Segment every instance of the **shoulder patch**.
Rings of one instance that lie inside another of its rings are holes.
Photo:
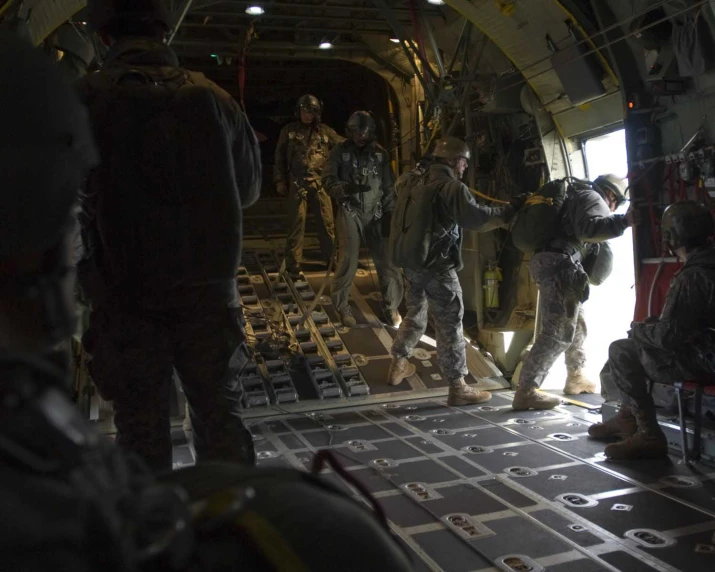
[[[376,159],[378,163],[381,163],[383,159],[383,155],[381,152],[377,152],[375,155]]]
[[[288,138],[291,139],[295,139],[296,135],[297,134],[293,131],[290,131],[288,134]]]

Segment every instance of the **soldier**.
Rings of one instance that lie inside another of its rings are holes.
[[[321,122],[322,103],[313,95],[303,95],[296,103],[296,116],[299,120],[284,127],[280,135],[275,154],[275,169],[274,176],[278,194],[282,196],[288,195],[288,212],[291,219],[285,250],[286,266],[289,271],[297,271],[302,260],[306,219],[309,209],[315,214],[318,224],[318,238],[323,256],[329,261],[332,257],[335,234],[332,205],[330,198],[323,188],[321,174],[330,151],[336,145],[344,141],[333,129]]]
[[[103,162],[90,176],[82,201],[82,231],[86,254],[79,266],[82,289],[92,308],[89,328],[82,340],[91,357],[90,372],[103,398],[113,401],[119,445],[142,456],[155,471],[172,469],[169,398],[174,367],[179,375],[190,409],[195,449],[199,460],[218,459],[254,463],[252,439],[235,410],[239,397],[228,390],[247,361],[235,280],[241,252],[242,209],[256,202],[261,187],[260,152],[256,138],[240,106],[225,92],[201,75],[180,68],[175,54],[163,41],[170,25],[161,0],[89,0],[88,21],[110,48],[102,71],[82,78],[78,89],[89,109],[91,122]]]
[[[392,359],[387,384],[395,386],[414,374],[416,369],[407,359],[425,332],[429,311],[433,320],[436,334],[438,359],[441,371],[449,384],[448,404],[457,406],[484,402],[491,399],[491,394],[467,385],[463,377],[468,373],[462,321],[464,310],[462,292],[457,273],[463,266],[461,252],[463,228],[485,231],[504,225],[513,212],[513,207],[490,208],[477,205],[467,186],[460,182],[468,164],[470,151],[466,143],[454,137],[446,137],[437,142],[434,153],[435,161],[429,168],[424,186],[405,188],[401,193],[398,201],[421,202],[418,194],[428,198],[426,208],[435,212],[430,228],[418,234],[431,235],[424,264],[404,266],[406,286],[406,300],[408,312],[400,327],[391,349]],[[410,254],[397,252],[396,238],[401,229],[394,225],[391,237],[391,247],[395,260],[404,260]],[[408,199],[403,192],[412,193],[415,199]]]
[[[396,196],[399,196],[402,191],[416,186],[424,184],[424,182],[430,167],[433,163],[434,159],[432,155],[425,155],[417,164],[414,168],[403,172],[397,179],[395,183],[395,190]]]
[[[222,463],[206,463],[154,479],[136,458],[131,459],[84,420],[67,395],[68,375],[46,359],[46,352],[73,332],[72,205],[89,168],[98,161],[87,116],[75,93],[48,58],[25,43],[0,36],[0,100],[14,110],[5,117],[0,135],[0,402],[0,513],[7,518],[0,539],[4,569],[30,571],[130,571],[307,570],[412,570],[409,561],[386,527],[360,504],[306,471],[249,467]]]
[[[337,235],[338,257],[337,267],[332,284],[332,295],[333,303],[345,327],[355,327],[356,322],[349,305],[349,293],[359,262],[359,250],[362,238],[365,242],[374,261],[379,281],[382,298],[384,320],[389,326],[397,327],[402,319],[397,311],[403,295],[402,278],[398,269],[391,264],[386,255],[391,216],[394,205],[394,176],[387,151],[376,143],[376,124],[371,114],[365,111],[357,111],[351,115],[347,124],[348,140],[334,148],[329,157],[324,176],[325,189],[338,204],[337,217]]]
[[[685,264],[673,280],[660,316],[633,323],[627,339],[617,340],[610,345],[608,361],[601,374],[607,384],[620,392],[621,404],[618,413],[608,421],[592,425],[588,434],[597,439],[621,438],[620,442],[609,444],[604,451],[608,458],[619,460],[665,458],[669,447],[666,438],[658,424],[653,400],[648,389],[648,382],[671,383],[678,380],[697,379],[704,373],[709,379],[713,374],[713,363],[704,356],[713,352],[713,338],[707,333],[715,327],[715,247],[708,241],[713,233],[713,221],[710,212],[703,206],[693,201],[680,201],[669,206],[663,214],[661,228],[665,246]]]
[[[560,400],[537,391],[558,356],[565,352],[568,375],[564,390],[566,394],[594,393],[596,385],[584,377],[583,369],[587,360],[583,348],[586,337],[586,327],[582,303],[587,300],[589,278],[581,263],[589,251],[589,243],[598,243],[620,236],[635,223],[636,215],[632,208],[624,215],[611,214],[626,200],[624,182],[617,175],[601,175],[588,187],[570,189],[560,216],[560,230],[547,247],[533,256],[529,271],[539,287],[542,329],[523,363],[518,386],[512,405],[515,410],[538,409],[551,409],[559,405]]]

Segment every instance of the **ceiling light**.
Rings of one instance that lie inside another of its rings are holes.
[[[427,0],[427,3],[434,5],[444,5],[446,1],[442,0]]]
[[[319,48],[324,50],[331,49],[333,46],[332,42],[324,41],[319,44]]]
[[[397,38],[390,38],[390,41],[393,43],[398,43],[401,41]]]
[[[247,14],[257,16],[263,15],[265,12],[264,8],[260,6],[256,5],[252,6],[249,6],[245,11]]]

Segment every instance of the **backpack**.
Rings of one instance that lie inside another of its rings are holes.
[[[102,163],[88,179],[88,193],[96,195],[96,223],[101,239],[98,256],[109,285],[127,299],[139,304],[154,293],[160,293],[177,286],[192,286],[232,279],[240,259],[241,207],[232,155],[232,133],[215,94],[208,86],[194,85],[187,71],[146,68],[138,70],[123,67],[88,76],[89,109]]]
[[[561,215],[569,187],[566,180],[555,180],[544,185],[537,191],[529,196],[516,214],[511,227],[511,235],[514,246],[523,252],[529,254],[546,247],[557,235],[561,227],[560,222]]]
[[[399,268],[417,270],[427,268],[434,230],[434,221],[436,202],[443,185],[428,185],[420,184],[416,186],[405,187],[397,196],[391,220],[389,248],[389,255],[392,263]]]

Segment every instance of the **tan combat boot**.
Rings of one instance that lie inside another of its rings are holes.
[[[384,323],[394,328],[398,328],[402,322],[402,318],[397,309],[385,309],[383,313],[384,313]]]
[[[520,386],[515,393],[512,405],[513,410],[519,411],[531,409],[544,410],[552,409],[560,405],[561,401],[558,397],[553,397],[545,394],[532,387]]]
[[[606,457],[613,460],[630,460],[663,459],[668,457],[668,445],[667,440],[658,423],[654,408],[644,409],[634,409],[633,411],[637,425],[637,430],[635,434],[620,442],[608,445],[605,449]]]
[[[595,439],[608,439],[613,438],[626,439],[634,435],[637,431],[637,423],[630,407],[623,403],[616,415],[607,421],[595,424],[589,427],[588,434]]]
[[[412,364],[405,358],[393,358],[388,374],[388,379],[387,381],[388,385],[395,386],[400,384],[405,379],[410,377],[416,373],[416,366]]]
[[[345,309],[339,311],[340,319],[343,325],[348,328],[356,327],[357,322],[351,311],[350,306]]]
[[[578,370],[573,372],[569,372],[567,378],[564,389],[564,394],[568,395],[591,394],[595,393],[596,388],[596,384],[588,379],[584,374],[582,370]]]
[[[492,397],[491,393],[487,391],[482,391],[468,385],[463,378],[459,378],[451,383],[449,391],[447,404],[451,406],[459,406],[482,403],[490,400]]]

